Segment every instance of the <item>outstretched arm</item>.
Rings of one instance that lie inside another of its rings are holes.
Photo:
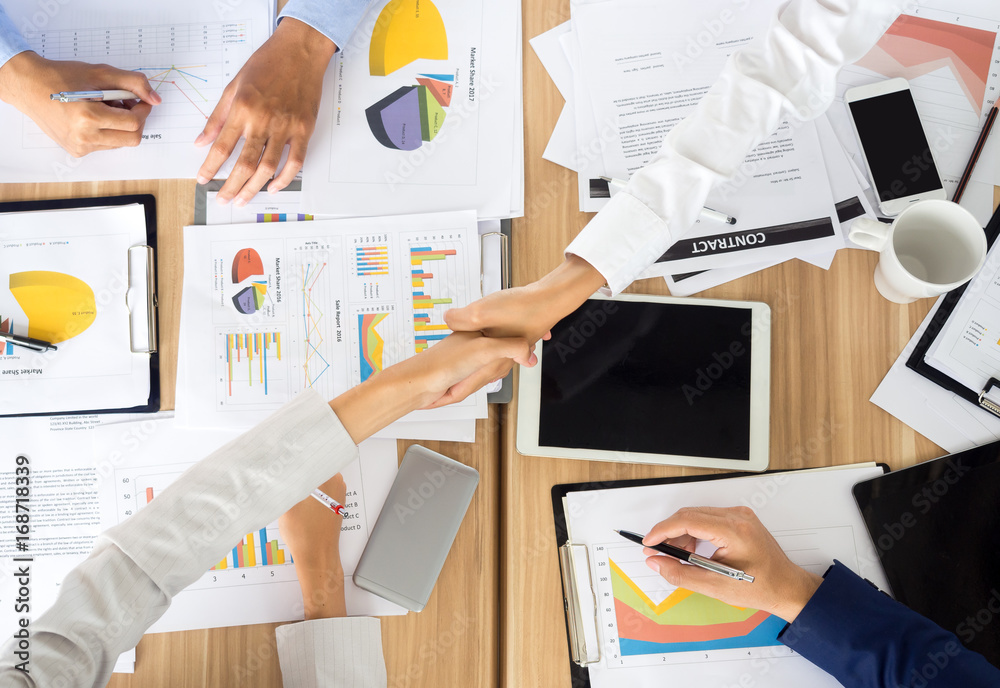
[[[143,510],[101,536],[90,557],[68,575],[53,607],[30,625],[27,673],[17,670],[17,637],[0,649],[0,684],[20,686],[104,686],[120,653],[134,647],[146,629],[165,612],[172,598],[220,560],[245,533],[277,518],[357,457],[357,444],[385,425],[408,412],[446,398],[461,399],[461,395],[490,380],[513,357],[527,357],[528,345],[522,340],[496,340],[460,332],[424,352],[387,369],[327,404],[312,390],[304,392],[268,420],[193,466]]]
[[[566,264],[525,290],[498,293],[452,314],[449,325],[505,334],[518,333],[531,338],[547,330],[606,282],[609,292],[619,293],[692,227],[712,187],[734,176],[746,156],[788,118],[811,119],[824,113],[832,101],[838,70],[863,56],[891,24],[905,3],[901,0],[792,0],[781,12],[760,46],[737,51],[728,61],[721,76],[692,113],[668,134],[656,158],[634,175],[628,183],[568,246]],[[574,268],[573,261],[580,261],[590,269]],[[559,276],[573,274],[569,286]]]

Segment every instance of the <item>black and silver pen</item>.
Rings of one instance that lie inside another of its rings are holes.
[[[43,352],[51,350],[57,350],[56,346],[48,342],[23,336],[6,333],[0,333],[0,343],[7,343],[29,349],[34,351]]]
[[[710,571],[724,575],[738,581],[754,582],[754,577],[740,570],[735,569],[675,546],[663,543],[656,545],[643,545],[643,536],[629,531],[615,530],[621,537],[659,552],[682,560]]]

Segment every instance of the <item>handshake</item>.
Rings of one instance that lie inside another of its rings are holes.
[[[392,382],[397,389],[413,391],[412,408],[435,408],[460,401],[487,384],[505,376],[516,363],[529,367],[538,363],[534,348],[536,341],[549,339],[551,326],[571,313],[604,284],[602,275],[583,259],[571,255],[557,268],[539,280],[528,285],[495,293],[465,307],[448,311],[444,320],[454,333],[423,353],[396,365],[369,379],[374,384]]]

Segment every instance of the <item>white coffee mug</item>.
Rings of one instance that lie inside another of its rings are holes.
[[[923,200],[907,208],[889,225],[867,218],[860,218],[852,224],[849,234],[850,241],[881,254],[874,275],[875,286],[886,299],[901,304],[910,303],[918,299],[941,295],[967,282],[983,267],[987,252],[987,244],[984,230],[972,214],[953,202],[944,200]]]

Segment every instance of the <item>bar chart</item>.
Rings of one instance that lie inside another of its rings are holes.
[[[458,242],[436,241],[411,245],[409,249],[410,279],[412,299],[414,344],[415,352],[420,353],[449,335],[450,331],[444,321],[444,312],[453,306],[464,305],[464,301],[456,301],[456,292],[463,290],[465,283],[459,258],[461,246]]]
[[[222,328],[217,331],[218,343],[217,381],[220,406],[244,406],[248,405],[282,403],[288,399],[289,389],[287,358],[282,349],[282,331],[274,329],[251,331],[230,330]]]

